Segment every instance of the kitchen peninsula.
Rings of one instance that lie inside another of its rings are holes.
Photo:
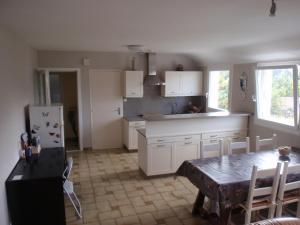
[[[176,171],[183,161],[200,158],[200,140],[205,144],[211,144],[218,143],[218,139],[223,139],[226,147],[226,141],[230,138],[235,141],[243,139],[247,136],[248,130],[248,122],[249,114],[243,113],[214,112],[210,113],[185,114],[167,115],[157,115],[143,117],[146,121],[146,128],[138,130],[138,155],[139,167],[149,176],[173,173]]]

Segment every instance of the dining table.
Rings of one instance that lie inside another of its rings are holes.
[[[289,156],[281,156],[277,149],[263,150],[256,152],[245,153],[229,155],[218,157],[199,159],[184,161],[178,169],[175,176],[184,176],[193,184],[198,188],[198,194],[192,211],[193,215],[198,215],[203,209],[204,199],[206,195],[210,200],[218,205],[218,224],[225,225],[230,224],[230,218],[232,209],[245,202],[247,198],[252,170],[254,165],[258,166],[258,169],[266,169],[275,168],[279,162],[289,161],[291,165],[300,163],[300,149],[298,148],[292,147]],[[289,183],[300,179],[300,174],[289,174],[287,179]],[[259,185],[264,186],[262,185],[272,184],[272,178],[267,178],[259,181]]]

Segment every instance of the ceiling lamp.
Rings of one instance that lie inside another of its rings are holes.
[[[271,4],[270,12],[269,16],[271,17],[275,17],[276,15],[276,10],[277,8],[275,0],[270,0],[272,1]]]

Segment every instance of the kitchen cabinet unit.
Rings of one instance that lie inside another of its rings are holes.
[[[225,148],[224,153],[227,154],[227,142],[229,138],[235,141],[242,140],[247,136],[248,122],[248,114],[213,113],[194,115],[151,116],[145,117],[147,125],[146,129],[140,130],[138,132],[138,159],[139,167],[144,171],[147,176],[167,174],[174,173],[185,160],[199,159],[201,154],[200,143],[202,141],[206,144],[211,144],[218,143],[218,139],[223,139]],[[215,155],[209,155],[209,157],[213,157]]]
[[[149,157],[150,161],[149,162],[149,166],[151,173],[151,175],[165,174],[169,173],[173,171],[173,168],[174,148],[172,143],[163,143],[159,144],[151,144],[146,147],[149,149]]]
[[[143,71],[124,71],[123,78],[123,97],[130,98],[142,98],[143,96],[143,81],[144,77],[143,75]]]
[[[129,151],[130,150],[136,150],[138,147],[138,136],[137,129],[144,129],[145,127],[145,121],[143,121],[140,119],[128,119],[124,118],[123,121],[123,143]]]
[[[181,72],[173,71],[166,71],[164,77],[165,81],[165,85],[163,87],[162,85],[162,90],[163,96],[167,97],[176,96],[180,96],[181,92]]]
[[[166,71],[164,75],[165,85],[163,85],[161,90],[162,96],[166,97],[185,96],[197,96],[202,95],[203,76],[201,71]]]
[[[174,162],[175,164],[175,168],[174,172],[178,169],[181,164],[186,160],[199,159],[200,157],[200,140],[187,140],[187,141],[175,143],[175,158]]]

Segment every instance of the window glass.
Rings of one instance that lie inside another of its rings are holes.
[[[279,68],[277,69],[263,69],[257,70],[256,78],[257,92],[257,114],[258,118],[292,126],[295,126],[294,107],[294,101],[293,78],[293,68]]]
[[[209,86],[208,101],[208,105],[210,108],[223,109],[228,110],[229,106],[229,78],[230,73],[227,69],[223,71],[210,71],[209,74]]]

